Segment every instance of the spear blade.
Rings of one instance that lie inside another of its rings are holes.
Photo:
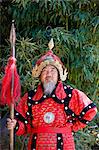
[[[12,20],[12,24],[10,34],[10,40],[12,52],[12,56],[15,57],[15,48],[16,36],[15,28],[14,24],[14,20]]]

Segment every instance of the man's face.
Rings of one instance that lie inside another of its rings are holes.
[[[53,66],[51,65],[47,65],[43,70],[40,77],[42,83],[46,82],[47,83],[51,81],[52,81],[56,84],[58,80],[58,73],[57,69]]]

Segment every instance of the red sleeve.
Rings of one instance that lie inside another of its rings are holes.
[[[72,130],[76,132],[77,131],[82,128],[86,127],[87,124],[93,119],[97,112],[96,106],[95,105],[83,92],[76,89],[75,88],[72,92],[72,97],[69,106],[76,115],[77,116],[76,118],[76,122],[73,124],[72,129]]]
[[[29,131],[30,126],[29,122],[28,122],[26,114],[28,108],[27,104],[28,94],[27,92],[22,98],[18,104],[15,109],[15,117],[17,121],[17,123],[15,129],[16,135],[22,135],[26,133],[27,133],[28,129]]]

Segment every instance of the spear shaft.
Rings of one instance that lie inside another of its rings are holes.
[[[12,76],[11,91],[11,98],[12,96],[10,107],[10,118],[13,119],[14,119],[14,69],[12,66]],[[15,59],[15,45],[16,37],[14,24],[14,20],[12,20],[12,24],[10,34],[10,39],[11,47],[12,55]],[[10,132],[10,150],[14,150],[14,129],[11,129]]]

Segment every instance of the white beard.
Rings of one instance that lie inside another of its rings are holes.
[[[55,88],[55,84],[56,85],[53,81],[49,81],[49,82],[46,83],[46,82],[43,83],[44,93],[46,95],[51,95],[51,94]]]

